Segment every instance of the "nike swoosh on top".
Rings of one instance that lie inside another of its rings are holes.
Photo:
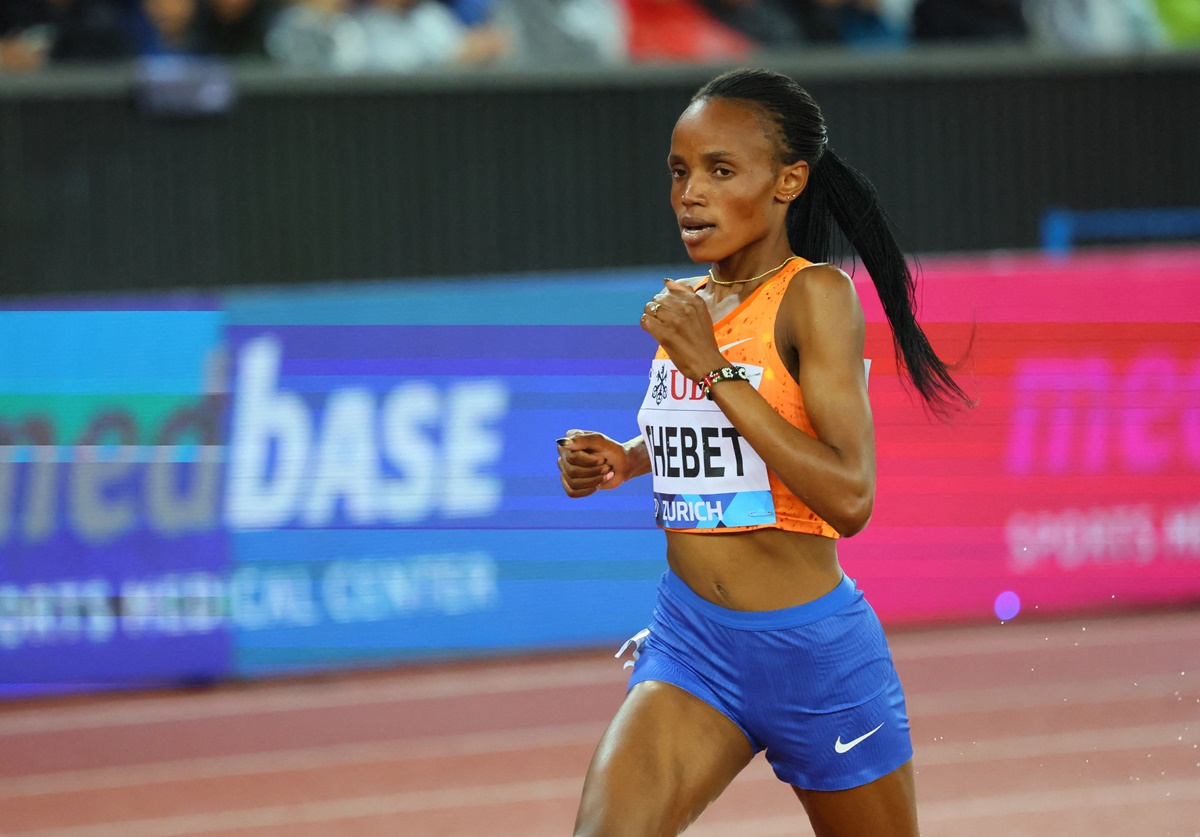
[[[719,351],[723,352],[735,346],[753,339],[753,337],[749,337],[738,341],[719,347]]]
[[[844,754],[872,735],[885,725],[881,723],[879,726],[867,733],[853,740],[843,744],[839,736],[836,741],[834,747],[835,751],[839,754]]]

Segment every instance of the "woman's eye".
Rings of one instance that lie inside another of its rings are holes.
[[[715,169],[715,173],[720,176],[724,177],[733,174],[732,170],[726,167],[719,167]]]
[[[673,179],[679,179],[683,177],[686,173],[681,169],[671,169],[670,174]]]

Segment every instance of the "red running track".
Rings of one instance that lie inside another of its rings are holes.
[[[169,835],[403,835],[415,837],[560,837],[570,832],[582,779],[596,741],[621,699],[627,674],[607,650],[565,656],[444,666],[323,679],[227,686],[200,692],[171,692],[18,703],[0,706],[0,833],[68,837],[165,837]],[[921,820],[925,837],[1200,837],[1200,611],[891,633],[893,651],[908,693],[914,733]],[[689,837],[762,837],[811,834],[798,802],[759,756],[688,832]]]

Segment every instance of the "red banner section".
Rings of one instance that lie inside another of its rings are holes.
[[[929,261],[922,265],[921,315],[934,346],[946,360],[962,360],[956,376],[978,404],[944,422],[928,414],[897,377],[890,336],[874,292],[862,272],[857,279],[868,318],[868,356],[874,358],[870,385],[877,429],[879,491],[869,529],[841,546],[844,565],[864,586],[884,620],[915,621],[1042,614],[1200,600],[1200,325],[1200,250],[1081,255],[1066,261],[1031,256]]]

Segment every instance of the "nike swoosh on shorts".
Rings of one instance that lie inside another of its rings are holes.
[[[834,748],[838,754],[844,754],[872,735],[885,725],[881,723],[879,726],[867,733],[853,740],[843,744],[839,736],[835,743]]]

